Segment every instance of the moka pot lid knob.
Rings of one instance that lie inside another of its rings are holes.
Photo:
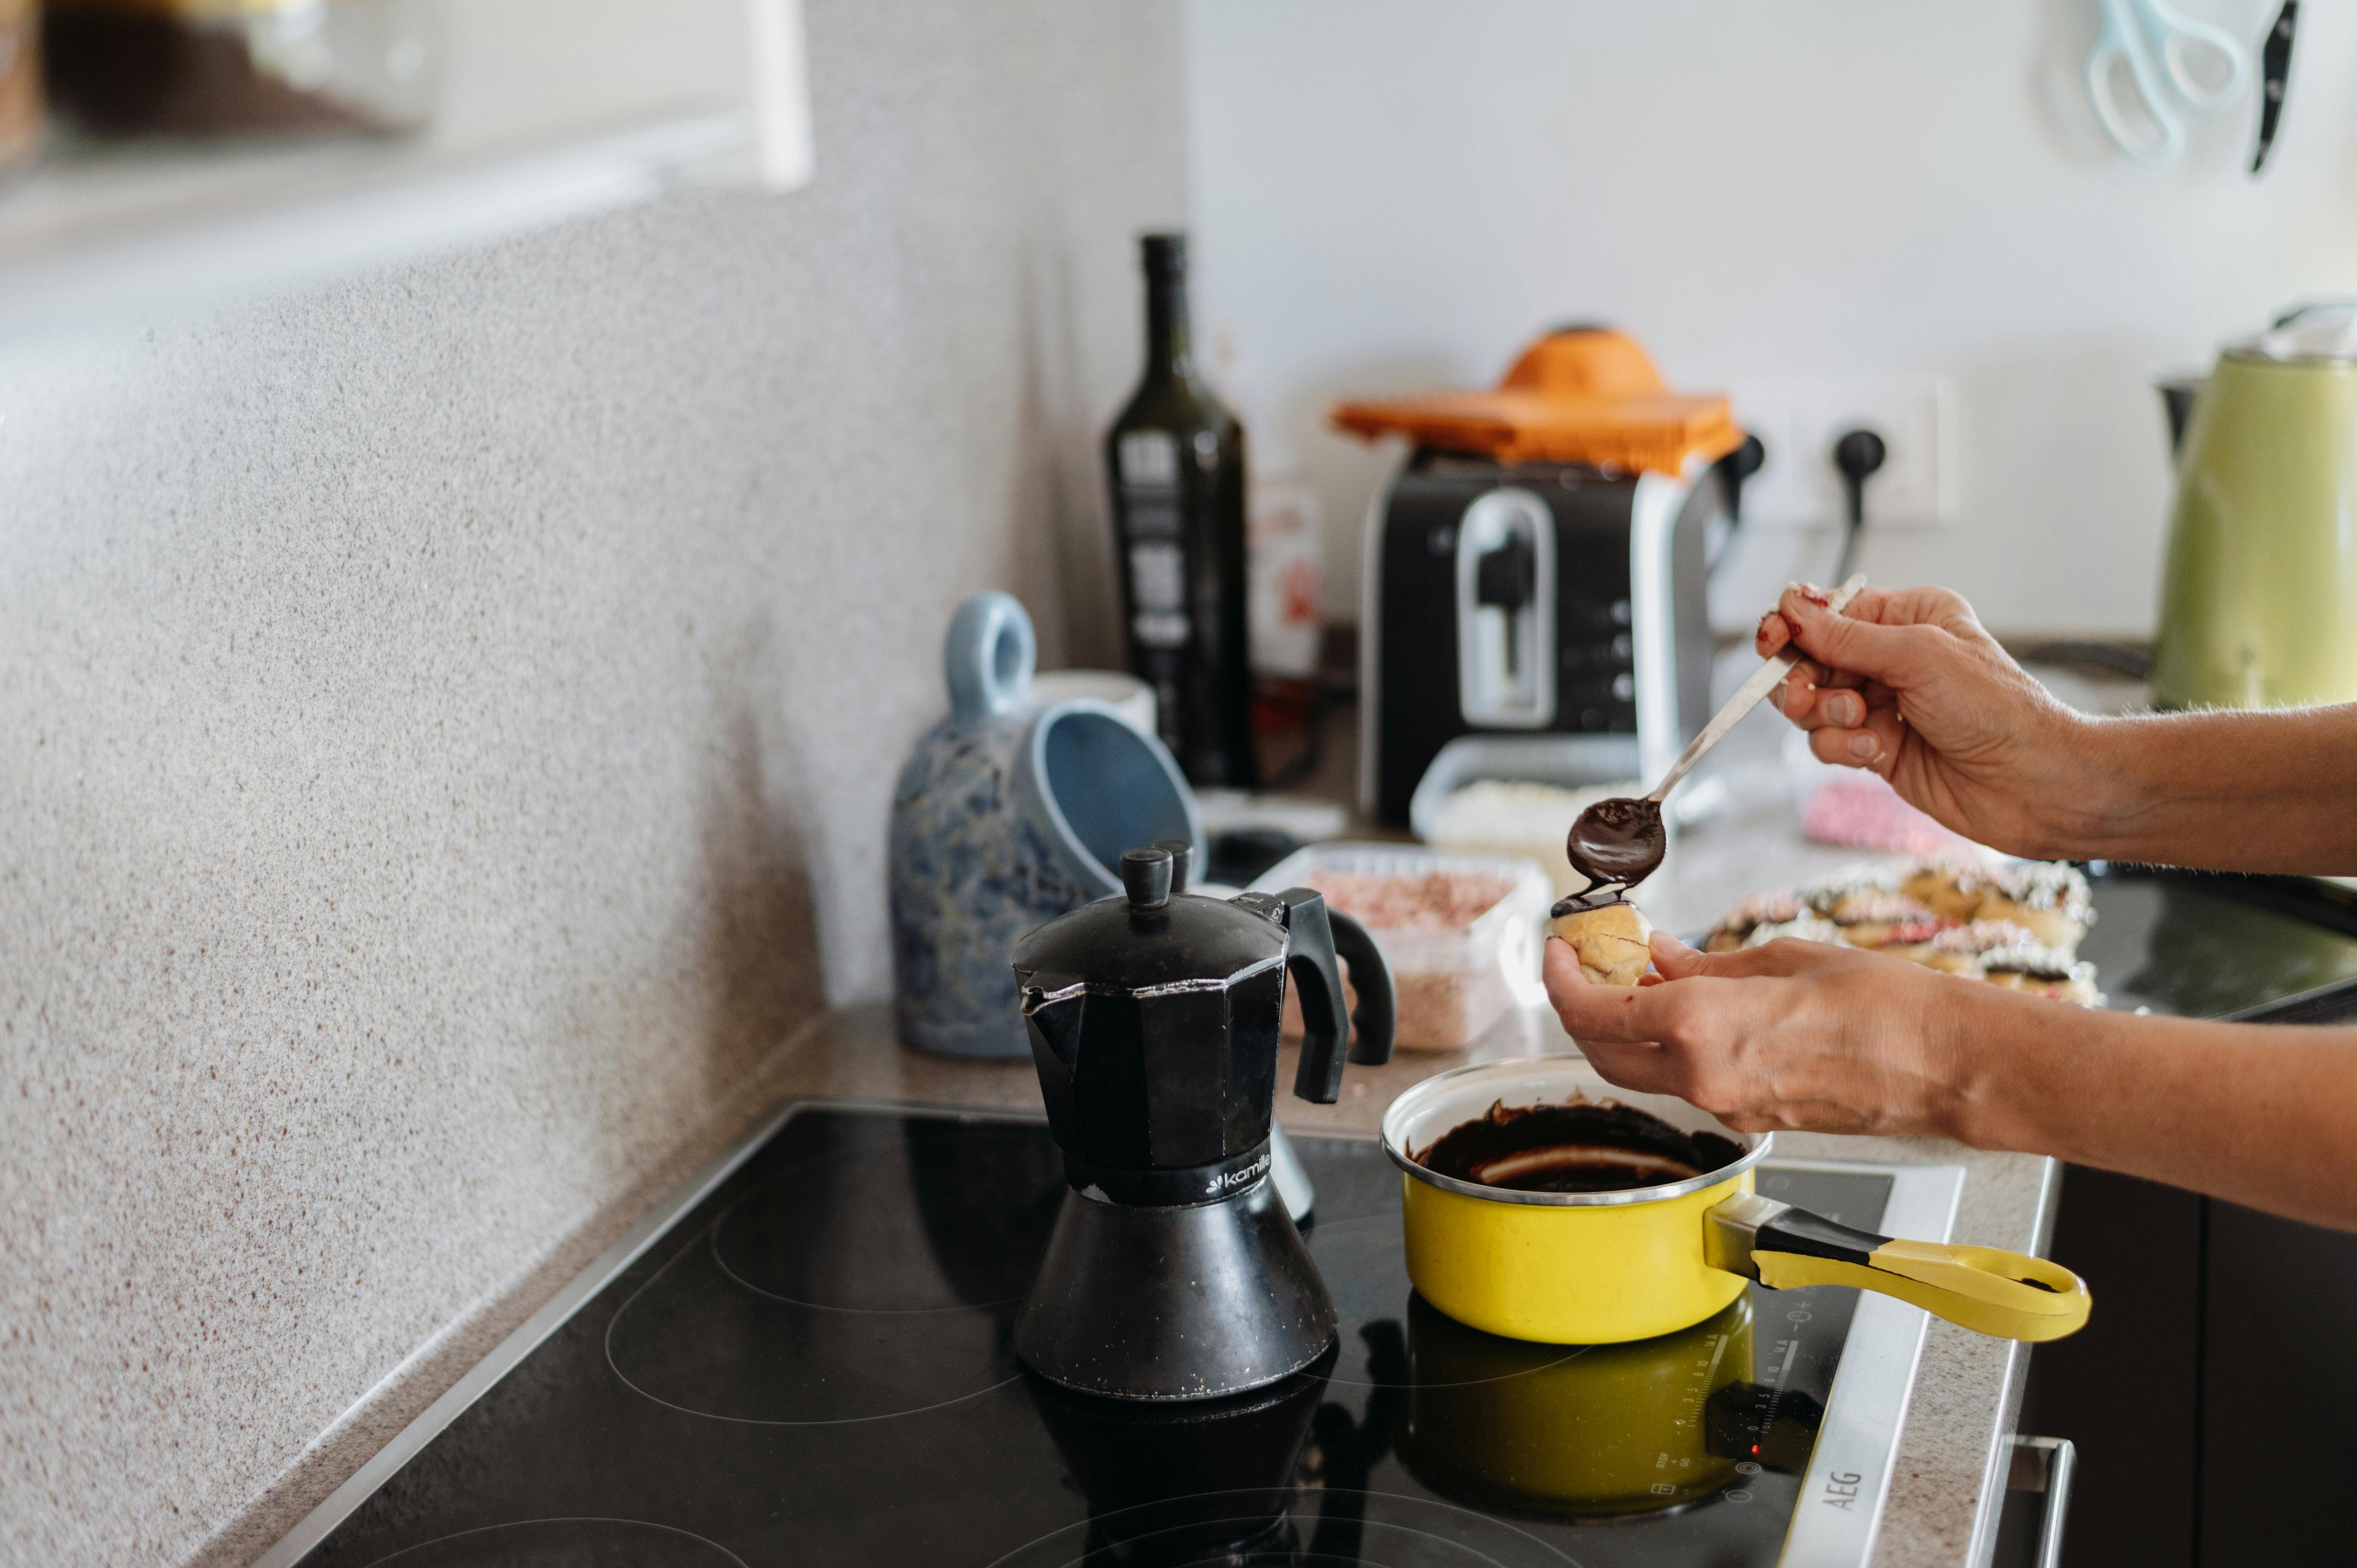
[[[1120,868],[1128,904],[1133,910],[1150,911],[1167,908],[1173,893],[1174,858],[1169,851],[1157,845],[1152,848],[1129,850],[1123,854]]]
[[[1146,997],[1177,994],[1179,990],[1217,990],[1284,961],[1289,941],[1286,928],[1251,904],[1185,894],[1179,861],[1167,845],[1126,851],[1121,861],[1125,895],[1096,901],[1033,929],[1017,941],[1012,961],[1028,1007],[1034,993],[1056,997],[1079,985],[1093,995]]]

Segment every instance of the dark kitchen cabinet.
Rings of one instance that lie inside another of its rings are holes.
[[[2065,1533],[2064,1563],[2071,1568],[2193,1568],[2199,1520],[2200,1437],[2198,1428],[2203,1283],[2200,1242],[2203,1199],[2175,1188],[2102,1171],[2073,1167],[2066,1172],[2050,1252],[2086,1278],[2096,1306],[2086,1331],[2032,1351],[2019,1427],[2025,1433],[2071,1439],[2078,1448]]]
[[[2064,1560],[2072,1568],[2233,1568],[2250,1563],[2275,1568],[2342,1568],[2357,1560],[2357,1530],[2349,1509],[2357,1494],[2357,1446],[2348,1440],[2348,1413],[2357,1410],[2357,1234],[2324,1230],[2112,1173],[2072,1167],[2065,1174],[2051,1253],[2086,1276],[2097,1305],[2088,1332],[2033,1352],[2019,1430],[2073,1440],[2079,1459],[2069,1509]],[[2357,1020],[2357,1003],[2346,994],[2284,1009],[2277,1021],[2345,1024]]]
[[[2247,1563],[2282,1568],[2357,1563],[2357,1448],[2343,1434],[2357,1398],[2357,1235],[2311,1227],[2131,1177],[2074,1166],[2065,1174],[2050,1253],[2087,1276],[2096,1305],[2087,1332],[2033,1352],[2018,1430],[2074,1441],[2078,1460],[2067,1514],[2064,1561],[2074,1568],[2235,1568]],[[2357,975],[2351,971],[2349,939],[2357,937],[2357,892],[2292,878],[2197,876],[2166,872],[2117,874],[2098,880],[2099,920],[2082,950],[2103,967],[2115,1006],[2143,1003],[2158,1011],[2287,1024],[2357,1024]]]
[[[2325,1230],[2211,1199],[2208,1210],[2201,1394],[2199,1563],[2208,1568],[2249,1563],[2290,1568],[2357,1563],[2357,1525],[2349,1510],[2357,1495],[2357,1448],[2350,1442],[2349,1414],[2357,1409],[2357,1235]]]

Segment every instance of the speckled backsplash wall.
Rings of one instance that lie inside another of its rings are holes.
[[[1049,653],[1103,650],[1092,441],[1136,366],[1134,231],[1178,218],[1183,200],[1174,9],[1129,0],[813,0],[810,18],[820,175],[802,193],[705,192],[293,297],[0,353],[0,1563],[65,1565],[243,1562],[357,1462],[317,1440],[374,1387],[380,1423],[413,1412],[728,1113],[733,1095],[813,1009],[888,991],[882,862],[886,801],[906,745],[942,709],[937,642],[950,607],[982,585],[1014,587],[1039,617]]]

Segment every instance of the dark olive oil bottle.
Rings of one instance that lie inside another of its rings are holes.
[[[1257,783],[1252,726],[1253,683],[1247,642],[1244,432],[1199,374],[1191,355],[1186,291],[1186,242],[1184,234],[1148,234],[1141,240],[1146,286],[1146,364],[1138,389],[1105,439],[1115,536],[1132,670],[1157,692],[1161,737],[1194,785],[1251,789]]]

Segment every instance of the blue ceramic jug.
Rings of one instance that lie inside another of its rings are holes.
[[[942,654],[951,713],[920,739],[899,779],[889,830],[889,879],[899,1033],[908,1045],[953,1055],[1028,1059],[1031,1053],[1009,964],[1021,934],[1086,902],[1123,891],[1118,867],[1123,852],[1171,839],[1190,843],[1203,864],[1203,836],[1193,797],[1168,749],[1108,704],[1090,699],[1041,704],[1030,694],[1037,645],[1028,615],[1012,596],[987,591],[964,601],[952,620]]]

